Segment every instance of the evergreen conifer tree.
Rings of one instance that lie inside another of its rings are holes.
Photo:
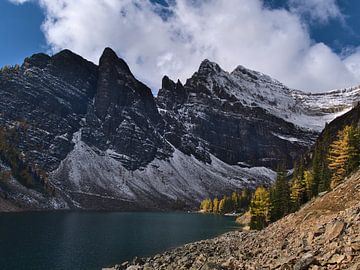
[[[213,213],[219,213],[219,201],[217,197],[215,197],[213,201]]]
[[[231,209],[233,212],[237,212],[238,210],[238,205],[239,201],[238,194],[235,192],[233,192],[231,198]]]
[[[250,207],[250,212],[251,216],[250,227],[253,229],[261,229],[265,227],[268,223],[269,219],[270,203],[270,198],[269,193],[267,189],[263,187],[258,187],[254,193],[251,200]]]
[[[345,128],[338,132],[337,138],[330,146],[328,157],[329,164],[328,166],[332,173],[331,176],[331,188],[334,188],[343,181],[348,172],[348,165],[354,151],[353,147],[350,144],[350,137],[352,130],[352,126],[345,126]]]
[[[286,214],[290,213],[291,206],[290,201],[290,194],[289,185],[288,181],[286,177],[286,173],[284,169],[279,169],[277,177],[275,183],[271,189],[270,194],[271,202],[271,206],[270,217],[271,221],[275,221],[286,215]]]

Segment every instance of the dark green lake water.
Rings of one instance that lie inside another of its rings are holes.
[[[33,213],[22,213],[0,214],[0,269],[53,270],[61,269],[68,270],[90,270],[113,265],[132,258],[153,255],[164,250],[190,242],[212,237],[236,228],[234,218],[220,216],[180,213],[145,213],[79,212],[37,212]]]

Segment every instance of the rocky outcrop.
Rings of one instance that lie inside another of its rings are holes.
[[[187,94],[185,89],[179,79],[177,83],[173,82],[169,77],[165,76],[164,76],[162,80],[162,86],[160,90],[159,91],[157,98],[157,104],[158,102],[160,108],[162,108],[166,110],[173,110],[184,104],[187,98]]]
[[[130,262],[125,262],[112,269],[144,269],[148,270],[157,269],[257,269],[340,269],[357,270],[360,266],[360,172],[357,172],[334,190],[310,202],[299,211],[284,218],[261,231],[242,232],[238,231],[230,232],[215,238],[194,243],[148,258],[137,258]]]
[[[203,161],[209,162],[209,152],[226,163],[234,165],[246,163],[250,166],[263,166],[275,169],[280,162],[286,162],[288,168],[292,166],[293,160],[306,151],[316,137],[316,132],[309,130],[305,130],[270,113],[259,106],[249,106],[238,96],[232,93],[245,91],[238,84],[239,79],[224,71],[215,63],[206,60],[201,63],[198,71],[188,80],[184,86],[179,82],[175,83],[165,76],[162,87],[158,93],[157,100],[160,111],[166,123],[165,136],[170,142],[185,153],[196,156]]]
[[[64,51],[51,57],[42,54],[36,55],[26,59],[21,68],[0,72],[0,127],[12,127],[16,129],[18,147],[32,164],[36,164],[47,172],[53,171],[72,149],[71,137],[80,127],[81,118],[85,116],[87,109],[87,105],[93,97],[97,78],[97,67],[93,64],[74,54],[69,51]]]
[[[20,208],[13,204],[7,200],[3,198],[0,197],[0,212],[13,212],[20,211]]]
[[[110,150],[118,154],[118,159],[122,162],[124,166],[130,170],[134,170],[145,166],[157,157],[163,159],[170,156],[172,150],[161,135],[163,131],[163,121],[157,109],[154,98],[149,88],[137,80],[133,75],[124,60],[120,59],[110,48],[106,48],[100,58],[97,89],[93,107],[90,105],[85,124],[82,130],[82,138],[89,146],[93,146],[103,151]]]

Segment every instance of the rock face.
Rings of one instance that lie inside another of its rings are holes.
[[[160,91],[155,99],[148,87],[136,79],[125,62],[107,47],[101,57],[98,66],[67,50],[52,56],[37,54],[26,59],[21,67],[3,69],[0,73],[0,126],[14,133],[13,142],[22,161],[34,171],[39,171],[56,190],[52,196],[26,188],[13,181],[0,184],[1,191],[9,202],[21,208],[34,208],[137,209],[193,208],[205,197],[225,194],[246,187],[254,187],[260,184],[269,185],[275,176],[274,169],[284,160],[290,169],[292,161],[309,148],[327,121],[349,110],[359,95],[360,89],[355,88],[314,95],[292,90],[267,76],[240,66],[231,73],[222,70],[218,65],[207,60],[203,61],[198,70],[184,85],[179,81],[175,83],[165,75]]]
[[[0,126],[16,126],[19,137],[18,143],[19,148],[26,153],[29,160],[49,171],[54,170],[72,148],[71,137],[73,133],[79,129],[81,118],[85,116],[88,104],[95,94],[97,79],[97,67],[93,64],[67,50],[65,50],[51,57],[41,54],[27,58],[21,68],[17,70],[4,71],[0,73]]]
[[[212,239],[186,245],[153,257],[138,259],[115,266],[113,269],[213,269],[295,269],[299,270],[306,269],[359,269],[360,263],[360,172],[357,172],[334,190],[325,195],[310,202],[299,211],[284,218],[261,231],[242,232],[238,231],[231,232]]]
[[[180,82],[174,83],[164,76],[162,89],[159,91],[157,99],[160,110],[167,123],[165,138],[182,151],[196,156],[207,163],[209,159],[209,152],[228,164],[234,165],[247,163],[251,166],[262,166],[274,169],[284,160],[288,166],[292,166],[292,161],[308,147],[317,134],[311,130],[305,130],[270,113],[259,106],[250,106],[239,96],[232,93],[245,91],[239,85],[238,78],[224,71],[215,63],[205,60],[200,66],[199,70],[182,86]]]
[[[128,170],[134,170],[145,166],[157,157],[163,159],[170,156],[172,150],[162,137],[161,133],[163,129],[163,122],[158,112],[155,101],[150,89],[139,81],[135,79],[126,63],[121,59],[110,49],[106,48],[100,59],[99,68],[97,90],[94,103],[94,108],[90,108],[86,118],[86,126],[82,131],[82,139],[90,146],[94,146],[104,151],[110,149],[118,154],[118,158]]]

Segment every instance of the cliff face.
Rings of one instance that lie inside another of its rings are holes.
[[[8,182],[0,183],[0,194],[10,202],[22,208],[142,209],[193,208],[205,197],[218,195],[248,187],[252,188],[260,184],[269,185],[275,177],[274,169],[284,160],[290,169],[293,160],[309,149],[325,122],[350,109],[359,96],[360,89],[355,88],[314,95],[290,89],[267,76],[240,66],[230,73],[223,70],[216,64],[206,60],[202,62],[198,70],[184,85],[179,81],[175,83],[165,76],[157,98],[153,96],[150,89],[135,78],[127,64],[107,47],[101,56],[98,67],[66,49],[52,57],[40,53],[26,59],[20,68],[3,69],[0,73],[0,126],[12,134],[12,145],[16,145],[17,157],[25,168],[41,175],[40,184],[53,191],[49,195],[38,189],[26,187],[14,177]]]
[[[0,91],[1,95],[0,104],[0,127],[16,127],[19,138],[18,146],[32,163],[37,164],[48,171],[54,170],[72,149],[71,136],[80,126],[81,118],[85,116],[88,104],[95,94],[97,78],[97,67],[93,64],[76,55],[69,51],[65,50],[51,57],[41,54],[27,58],[21,68],[4,71],[0,73]]]
[[[86,116],[86,122],[82,132],[82,138],[89,146],[93,146],[104,151],[112,151],[117,154],[117,158],[128,170],[135,170],[146,165],[157,157],[163,159],[170,156],[172,150],[164,140],[161,135],[163,131],[163,121],[158,112],[155,101],[150,89],[135,78],[126,63],[115,54],[111,49],[107,48],[100,58],[97,89],[93,107],[91,106]]]
[[[209,152],[228,164],[247,164],[251,166],[261,166],[276,169],[280,162],[286,162],[290,168],[294,159],[304,152],[312,143],[317,133],[313,130],[306,130],[287,121],[256,104],[250,104],[245,101],[245,97],[260,101],[259,91],[264,89],[254,89],[253,93],[246,94],[246,80],[235,76],[224,71],[215,63],[205,60],[200,66],[199,70],[182,86],[180,82],[176,83],[170,81],[166,76],[163,80],[163,85],[159,92],[157,99],[161,114],[166,120],[167,125],[165,137],[175,146],[185,152],[196,156],[205,161],[209,160]],[[254,85],[258,84],[259,78],[253,77]]]

